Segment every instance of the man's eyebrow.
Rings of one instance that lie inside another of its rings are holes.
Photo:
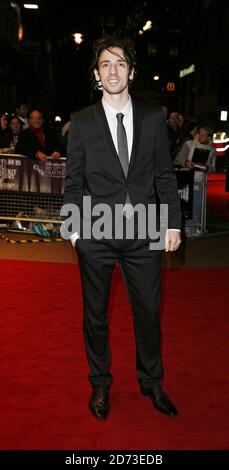
[[[104,59],[106,60],[102,60],[100,63],[100,64],[112,62],[111,61],[110,59]],[[118,58],[117,61],[118,62],[123,62],[127,63],[126,59],[122,58]]]

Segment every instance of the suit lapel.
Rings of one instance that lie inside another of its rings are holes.
[[[129,167],[129,171],[130,171],[136,159],[138,152],[139,143],[142,129],[142,126],[143,118],[141,110],[140,110],[137,102],[135,102],[132,98],[133,114],[133,141],[131,155]]]
[[[99,131],[111,155],[115,160],[119,162],[121,168],[122,168],[119,159],[110,131],[103,106],[101,101],[99,101],[95,106],[95,116],[96,122],[98,126]]]

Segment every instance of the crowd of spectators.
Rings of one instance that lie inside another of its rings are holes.
[[[192,198],[191,203],[191,216],[186,217],[183,222],[185,237],[190,238],[198,237],[203,234],[204,225],[203,221],[206,211],[206,200],[207,174],[212,173],[216,171],[216,151],[213,145],[213,129],[205,124],[199,125],[194,119],[188,118],[175,111],[168,116],[168,134],[171,154],[174,166],[176,170],[183,169],[193,173],[189,175],[193,186],[187,198]],[[183,181],[187,181],[186,177]]]
[[[54,125],[50,125],[45,119],[41,110],[37,109],[32,109],[30,112],[27,104],[21,103],[15,107],[15,113],[9,116],[6,112],[0,113],[0,154],[9,153],[13,154],[13,153],[25,155],[32,159],[46,160],[48,156],[54,158],[58,158],[62,156],[66,156],[66,140],[62,134]]]
[[[167,121],[169,142],[172,161],[176,169],[184,168],[194,173],[193,179],[194,183],[192,217],[185,221],[185,234],[192,237],[198,235],[198,225],[200,218],[200,212],[203,196],[202,192],[203,182],[207,174],[215,171],[216,153],[212,144],[213,130],[205,124],[199,125],[195,119],[186,116],[176,111],[172,111],[168,116]],[[56,159],[67,155],[67,138],[70,122],[56,126],[50,125],[40,109],[29,109],[25,103],[19,103],[15,108],[15,112],[10,116],[6,113],[0,113],[0,154],[11,153],[26,155],[30,159],[35,160],[46,161],[48,157]],[[193,161],[193,157],[196,149],[208,152],[208,157],[204,165],[196,165]]]

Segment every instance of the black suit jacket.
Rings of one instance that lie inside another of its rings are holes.
[[[133,205],[140,203],[146,205],[155,203],[158,196],[161,203],[168,204],[169,210],[169,228],[180,228],[181,221],[180,208],[180,200],[178,195],[176,177],[171,160],[168,142],[167,127],[163,111],[159,106],[153,106],[132,100],[133,106],[133,145],[127,179],[124,174],[113,142],[104,110],[101,101],[72,115],[68,139],[68,154],[64,198],[64,204],[71,203],[82,207],[82,197],[89,194],[92,199],[92,206],[98,203],[108,203],[112,208],[116,204],[125,204],[127,191]]]

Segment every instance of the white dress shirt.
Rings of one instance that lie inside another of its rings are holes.
[[[117,133],[117,118],[116,116],[119,112],[124,114],[123,122],[126,132],[128,148],[128,152],[129,160],[131,155],[133,140],[133,114],[132,101],[129,95],[129,100],[123,109],[118,111],[107,103],[103,97],[102,103],[106,116],[111,134],[117,152],[118,154]]]

